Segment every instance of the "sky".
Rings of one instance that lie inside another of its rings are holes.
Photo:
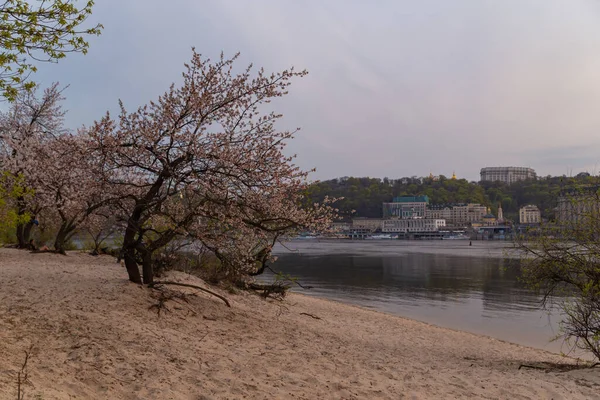
[[[88,24],[99,22],[105,26],[102,36],[90,38],[89,54],[72,54],[57,64],[43,64],[34,78],[44,87],[56,81],[69,86],[66,92],[67,125],[72,128],[90,124],[108,111],[117,112],[119,98],[130,111],[160,96],[172,82],[179,83],[184,63],[191,58],[191,48],[210,58],[241,52],[240,68],[251,62],[272,72],[294,66],[310,73],[292,84],[289,95],[275,106],[285,115],[276,126],[282,130],[302,128],[285,152],[297,155],[296,163],[304,169],[317,168],[310,178],[320,180],[344,176],[398,177],[440,174],[478,181],[480,168],[487,166],[529,166],[540,175],[569,175],[584,171],[600,174],[600,2],[593,0],[388,0],[367,1],[359,0],[212,0],[103,0],[97,2]]]

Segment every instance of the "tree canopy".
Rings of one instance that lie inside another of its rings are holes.
[[[71,0],[38,1],[16,0],[4,0],[0,5],[0,92],[5,98],[14,101],[20,91],[32,89],[36,84],[28,77],[37,70],[34,62],[56,62],[65,57],[69,53],[77,52],[86,53],[89,45],[85,39],[85,35],[99,35],[103,26],[99,24],[86,28],[81,27],[92,12],[94,1],[90,0],[84,3],[83,7],[77,7],[77,1]]]
[[[35,91],[20,93],[8,111],[0,113],[0,168],[5,172],[7,182],[0,194],[0,228],[4,220],[16,223],[19,247],[30,247],[31,231],[38,215],[55,231],[54,249],[64,254],[66,241],[78,230],[88,230],[96,243],[109,230],[122,232],[123,238],[122,253],[130,280],[137,283],[153,284],[155,254],[169,245],[188,244],[210,250],[219,260],[223,269],[230,276],[249,276],[263,271],[277,239],[302,229],[318,231],[328,229],[335,212],[327,198],[318,204],[306,201],[307,172],[298,168],[283,150],[296,131],[278,130],[275,125],[282,116],[269,108],[272,100],[286,95],[292,80],[306,75],[306,71],[286,70],[270,74],[250,66],[235,72],[237,56],[210,61],[194,51],[191,61],[185,65],[182,84],[172,86],[157,100],[130,112],[121,102],[121,113],[115,118],[108,113],[93,125],[71,132],[63,127],[62,95],[56,83],[40,95]],[[12,190],[11,181],[29,191]]]
[[[517,249],[521,251],[522,279],[530,287],[543,295],[543,304],[558,305],[564,317],[560,324],[560,334],[572,348],[590,351],[600,362],[600,241],[600,193],[595,186],[586,185],[569,191],[565,197],[570,210],[568,218],[561,218],[554,224],[546,224],[541,226],[534,235],[518,237],[515,243]]]

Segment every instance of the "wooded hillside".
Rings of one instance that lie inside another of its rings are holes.
[[[309,189],[310,196],[313,201],[322,201],[325,196],[345,198],[336,203],[341,215],[346,217],[351,216],[376,218],[382,216],[382,203],[391,201],[396,196],[404,196],[425,195],[429,196],[430,204],[463,203],[479,203],[490,207],[493,213],[497,213],[497,206],[501,203],[505,217],[517,220],[519,207],[529,204],[538,205],[544,218],[553,219],[556,199],[562,189],[585,184],[598,183],[598,178],[582,174],[575,177],[546,177],[535,180],[522,181],[509,185],[499,182],[470,182],[464,179],[450,179],[440,175],[439,179],[408,177],[397,179],[360,177],[346,177],[314,183]]]

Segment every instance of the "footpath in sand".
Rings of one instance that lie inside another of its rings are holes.
[[[189,289],[188,301],[169,301],[159,316],[156,309],[158,292],[126,282],[125,270],[110,257],[94,257],[79,253],[63,256],[51,254],[32,254],[18,250],[0,249],[0,399],[16,399],[17,377],[27,351],[32,350],[27,367],[30,384],[25,385],[25,399],[222,399],[227,398],[270,399],[274,398],[329,399],[439,399],[466,398],[503,399],[600,399],[600,368],[564,372],[519,368],[519,364],[574,363],[571,359],[541,351],[342,304],[298,295],[291,295],[283,302],[264,300],[248,293],[236,295],[220,292],[229,298],[232,306],[228,308],[217,298]],[[168,279],[205,286],[198,278],[172,272]]]

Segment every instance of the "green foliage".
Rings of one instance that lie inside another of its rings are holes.
[[[491,207],[493,212],[497,212],[498,204],[502,204],[503,211],[506,218],[518,220],[519,207],[529,204],[537,205],[545,218],[553,219],[556,197],[561,190],[591,181],[594,177],[547,177],[542,179],[522,181],[508,185],[501,182],[470,182],[464,179],[453,180],[442,176],[436,180],[429,178],[405,178],[393,180],[387,179],[350,177],[330,180],[315,183],[310,186],[307,194],[312,202],[320,202],[327,196],[344,198],[336,203],[342,217],[353,215],[359,217],[378,218],[382,216],[382,203],[391,201],[395,196],[405,196],[428,195],[431,204],[464,203],[478,203]]]
[[[99,25],[85,29],[79,29],[81,25],[91,13],[94,1],[87,1],[80,9],[76,5],[76,0],[66,0],[40,1],[35,2],[24,0],[5,0],[0,6],[0,79],[0,90],[5,98],[13,101],[21,90],[30,90],[35,86],[34,82],[28,80],[30,74],[37,71],[33,61],[56,62],[72,52],[87,53],[88,43],[84,39],[84,35],[99,35],[103,26]]]
[[[5,244],[12,244],[16,243],[16,228],[14,227],[9,227],[0,225],[0,245]]]
[[[589,351],[600,361],[600,193],[592,186],[591,190],[574,192],[568,214],[555,223],[542,225],[537,235],[529,235],[525,238],[519,238],[516,243],[517,248],[522,251],[522,279],[530,287],[543,295],[544,303],[551,302],[559,306],[562,312],[561,334],[573,348]]]
[[[3,234],[10,232],[18,225],[28,222],[31,216],[27,214],[19,215],[14,204],[17,199],[22,198],[26,198],[33,195],[33,191],[27,188],[24,183],[24,177],[21,175],[15,176],[5,171],[0,173],[0,231]]]

